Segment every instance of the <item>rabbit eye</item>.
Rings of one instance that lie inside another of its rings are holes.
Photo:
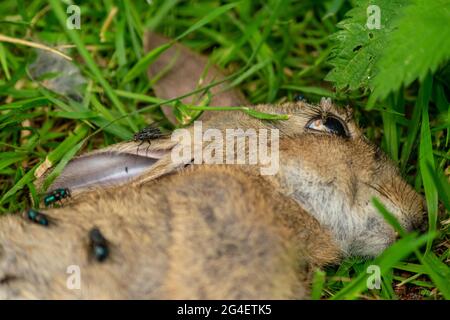
[[[320,117],[314,118],[307,123],[306,128],[317,131],[321,131],[325,132],[343,137],[349,137],[346,127],[341,120],[333,116],[329,116],[325,118]]]

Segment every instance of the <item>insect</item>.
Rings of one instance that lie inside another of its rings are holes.
[[[101,262],[105,261],[109,254],[108,242],[97,227],[93,227],[89,232],[90,249],[91,251],[92,256],[99,262]]]
[[[44,201],[45,206],[49,206],[49,205],[54,203],[63,199],[71,196],[70,190],[67,188],[59,188],[52,191],[45,196]]]
[[[37,224],[39,224],[43,226],[47,226],[49,225],[49,221],[48,217],[44,214],[35,210],[30,208],[30,209],[27,210],[25,214],[28,219],[33,222]]]
[[[151,144],[151,140],[159,138],[167,135],[167,133],[163,133],[157,126],[158,122],[156,122],[154,123],[135,134],[133,140],[136,142],[141,142],[138,146],[137,153],[139,153],[139,148],[143,143],[148,142],[149,146],[147,148],[146,153],[146,155]]]

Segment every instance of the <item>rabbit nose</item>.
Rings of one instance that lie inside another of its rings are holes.
[[[428,220],[426,219],[422,219],[419,221],[415,221],[413,224],[414,230],[417,230],[422,233],[426,232],[428,229]],[[426,215],[425,216],[426,218]]]
[[[423,219],[414,218],[410,220],[409,220],[405,227],[405,231],[409,233],[409,232],[418,231],[421,233],[425,232],[427,230],[428,226],[428,225],[427,221]]]
[[[407,235],[408,234],[412,232],[416,231],[416,230],[411,223],[409,224],[408,225],[404,227],[404,231]]]

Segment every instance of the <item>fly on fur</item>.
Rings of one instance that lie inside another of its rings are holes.
[[[150,125],[149,126],[144,128],[140,131],[135,134],[133,140],[136,142],[142,142],[138,145],[137,152],[138,154],[139,152],[139,148],[142,144],[146,142],[149,144],[147,148],[146,153],[146,155],[151,144],[151,140],[157,139],[168,135],[168,133],[163,133],[158,126],[159,122],[155,122]]]
[[[45,206],[48,206],[55,203],[55,202],[59,202],[63,199],[71,196],[70,190],[67,188],[59,188],[50,192],[45,196],[44,201]]]
[[[108,242],[101,232],[96,226],[89,231],[89,241],[90,255],[95,258],[98,262],[103,262],[108,258],[109,254],[109,249]]]
[[[47,227],[48,227],[50,223],[50,219],[44,214],[34,209],[30,208],[25,213],[25,218],[26,218],[34,223]]]

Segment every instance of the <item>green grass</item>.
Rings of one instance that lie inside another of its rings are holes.
[[[56,166],[56,175],[75,154],[129,139],[137,130],[153,120],[165,120],[158,106],[163,102],[153,95],[152,84],[157,79],[147,79],[146,70],[164,48],[147,53],[142,50],[143,30],[152,29],[178,40],[197,51],[205,54],[228,73],[231,84],[240,88],[252,103],[275,103],[293,100],[299,93],[314,103],[324,95],[343,105],[350,104],[355,110],[356,120],[364,127],[366,136],[379,145],[397,163],[408,182],[425,195],[429,212],[429,233],[406,235],[374,261],[348,259],[338,266],[319,271],[314,279],[313,299],[391,299],[408,298],[439,299],[450,298],[448,262],[450,258],[449,225],[450,196],[449,177],[450,97],[448,60],[421,81],[391,92],[388,97],[370,109],[366,107],[371,91],[362,89],[345,90],[344,86],[336,91],[334,83],[323,81],[332,68],[329,59],[336,44],[330,36],[339,30],[337,24],[352,7],[351,1],[338,0],[318,1],[152,1],[120,1],[106,0],[81,4],[81,30],[65,29],[66,5],[58,0],[3,0],[0,15],[0,34],[51,46],[72,45],[66,53],[74,59],[87,83],[79,101],[71,100],[46,89],[30,79],[28,66],[35,60],[36,51],[30,47],[14,43],[0,42],[0,213],[19,212],[31,205],[29,192],[35,201],[39,196],[33,186],[35,174],[47,166]],[[383,266],[381,290],[367,290],[365,284],[367,278],[366,267],[372,264]],[[374,200],[382,215],[395,226],[395,222],[386,210]],[[107,28],[103,25],[115,6],[118,11]],[[201,106],[183,106],[183,112],[198,112]],[[102,42],[99,35],[102,27],[106,30]]]

